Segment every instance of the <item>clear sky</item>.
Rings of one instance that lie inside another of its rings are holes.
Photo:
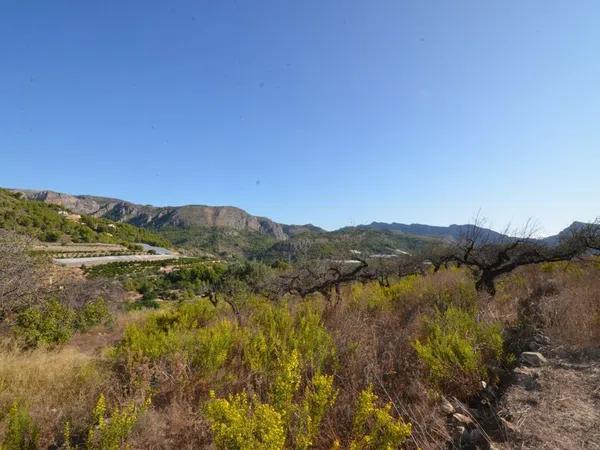
[[[548,235],[576,220],[589,220],[600,214],[600,1],[557,1],[454,1],[258,0],[122,1],[4,0],[0,16],[0,185],[103,195],[159,205],[197,204],[234,205],[284,223],[313,223],[329,229],[376,220],[443,225],[468,222],[479,208],[496,229],[534,217]]]

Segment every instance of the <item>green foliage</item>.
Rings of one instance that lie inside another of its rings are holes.
[[[303,399],[296,412],[297,418],[296,432],[294,434],[295,448],[301,450],[307,449],[313,446],[320,429],[321,423],[327,411],[335,403],[336,393],[333,387],[333,376],[327,375],[315,375],[310,385],[306,387]]]
[[[39,345],[58,345],[66,343],[76,331],[84,331],[94,326],[110,322],[112,317],[104,300],[100,298],[86,304],[78,310],[63,304],[58,299],[51,299],[43,304],[27,308],[17,315],[15,334],[29,347],[35,347]]]
[[[477,321],[473,312],[467,311],[451,306],[443,312],[438,312],[436,316],[426,323],[426,336],[424,342],[417,340],[414,345],[418,355],[427,366],[434,381],[441,383],[460,383],[464,378],[473,376],[482,377],[487,375],[487,366],[490,362],[499,360],[502,356],[503,340],[500,326],[493,324],[487,324]]]
[[[275,409],[281,413],[283,421],[287,422],[288,415],[292,411],[294,396],[299,387],[301,380],[301,368],[298,350],[293,350],[288,359],[282,364],[280,369],[277,374],[272,386],[271,403]]]
[[[300,359],[300,364],[313,372],[318,373],[322,371],[327,363],[332,363],[336,355],[332,337],[323,325],[321,315],[308,304],[302,306],[294,317],[286,304],[276,305],[263,300],[255,300],[251,304],[249,322],[245,330],[244,353],[244,358],[251,370],[256,373],[267,374],[277,371],[292,352],[297,351]]]
[[[195,301],[180,305],[172,310],[153,314],[144,323],[129,325],[126,329],[123,338],[115,350],[115,357],[135,366],[145,361],[157,362],[161,360],[166,360],[176,357],[183,358],[190,366],[206,375],[213,374],[225,364],[238,337],[237,327],[229,320],[223,319],[216,322],[212,321],[216,314],[216,308],[206,301]]]
[[[68,421],[64,423],[63,432],[63,441],[62,450],[73,450],[74,448],[71,443],[71,425],[69,421]]]
[[[375,282],[365,284],[361,283],[354,283],[352,286],[352,301],[355,306],[373,311],[390,309],[395,302],[400,301],[410,295],[418,297],[422,296],[422,276],[414,275],[409,275],[391,283],[390,286],[383,286]]]
[[[233,268],[217,263],[203,262],[196,258],[182,258],[177,260],[136,262],[118,262],[96,266],[86,269],[87,274],[92,277],[116,278],[121,281],[127,290],[136,291],[142,295],[144,301],[137,304],[135,308],[153,307],[153,300],[158,298],[178,300],[204,295],[209,290],[214,290],[220,286],[225,272],[230,273]],[[169,266],[169,270],[165,271],[164,266]],[[246,283],[244,278],[242,284]]]
[[[130,310],[155,309],[159,309],[160,305],[155,299],[143,297],[134,302],[127,305],[127,309]]]
[[[75,328],[81,331],[87,330],[96,326],[112,321],[112,317],[107,304],[103,298],[99,298],[87,303],[77,313]]]
[[[74,309],[62,304],[57,299],[52,299],[41,306],[30,307],[21,312],[17,317],[16,330],[17,335],[24,341],[27,346],[35,347],[41,344],[52,345],[62,344],[68,341],[74,333],[77,315]]]
[[[467,276],[465,272],[457,268],[452,268],[448,269],[444,269],[437,274],[442,277],[438,282],[436,277],[423,278],[428,281],[424,288],[423,298],[430,303],[440,309],[444,309],[451,305],[474,313],[476,310],[477,293],[474,282],[471,277]]]
[[[160,234],[177,246],[185,248],[192,252],[200,249],[223,258],[238,257],[250,257],[265,253],[271,246],[277,242],[275,238],[262,233],[244,230],[236,230],[225,228],[196,226],[185,228],[166,228],[161,230]]]
[[[98,265],[85,268],[85,273],[91,277],[125,279],[141,275],[147,276],[160,274],[160,269],[166,266],[172,266],[177,269],[188,267],[187,266],[203,262],[198,258],[179,258],[175,260],[134,261],[119,261],[106,264]]]
[[[187,349],[188,353],[192,355],[191,360],[193,366],[198,367],[204,374],[212,374],[222,367],[226,362],[237,338],[235,325],[230,321],[223,319],[212,326],[201,329],[193,338]]]
[[[127,443],[128,437],[139,418],[150,404],[150,399],[146,400],[141,407],[137,407],[132,401],[122,408],[116,407],[108,415],[105,397],[101,394],[94,410],[93,417],[94,422],[93,426],[89,428],[86,444],[86,449],[103,450],[118,450],[124,448],[131,448]]]
[[[383,286],[375,282],[365,284],[355,283],[352,287],[352,302],[355,307],[363,308],[374,311],[391,309],[394,304],[404,304],[417,301],[431,304],[441,309],[451,305],[472,310],[475,306],[477,295],[473,281],[458,269],[448,269],[437,274],[437,276],[410,275],[391,281],[389,286]]]
[[[0,447],[1,450],[34,450],[38,449],[39,432],[38,428],[33,421],[24,405],[18,402],[14,402],[11,407],[5,419],[7,424],[7,429],[3,443]]]
[[[206,326],[210,321],[216,317],[217,313],[216,307],[204,300],[194,300],[179,304],[176,308],[166,311],[160,315],[154,316],[158,319],[158,324],[164,329],[171,327],[176,327],[180,329],[191,329],[200,328]]]
[[[278,450],[284,448],[286,437],[283,417],[270,405],[262,403],[255,399],[250,401],[245,392],[235,395],[231,395],[226,398],[216,398],[214,392],[211,392],[211,397],[205,407],[205,414],[211,424],[211,428],[217,448],[231,450]]]
[[[412,427],[410,423],[405,423],[401,418],[395,419],[391,413],[392,405],[389,403],[382,407],[377,406],[378,397],[373,392],[371,386],[360,393],[353,421],[353,435],[354,437],[349,446],[350,450],[391,450],[400,448],[406,439],[411,435]]]
[[[56,242],[63,239],[83,243],[93,242],[110,243],[118,243],[129,245],[140,242],[161,246],[169,246],[169,242],[152,231],[139,228],[129,224],[119,223],[84,215],[79,221],[69,219],[59,212],[63,208],[39,201],[25,199],[4,189],[0,189],[0,228],[12,229],[19,233],[28,235],[47,242]]]

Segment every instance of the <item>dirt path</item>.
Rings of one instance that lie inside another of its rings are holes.
[[[535,449],[591,449],[600,450],[600,350],[597,355],[584,357],[549,356],[547,364],[540,368],[529,368],[521,367],[515,370],[516,382],[505,392],[500,405],[499,415],[514,425],[514,430],[509,432],[508,440],[502,448]]]

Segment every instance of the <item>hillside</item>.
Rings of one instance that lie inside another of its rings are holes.
[[[124,222],[140,227],[157,229],[178,228],[209,227],[219,227],[230,228],[241,231],[257,232],[274,238],[282,241],[288,237],[284,232],[281,225],[267,218],[254,216],[239,208],[227,206],[188,205],[173,207],[169,206],[161,207],[135,204],[124,200],[84,195],[72,195],[50,191],[18,190],[30,199],[60,206],[78,214],[82,214],[109,219],[118,222]]]
[[[338,255],[351,249],[372,254],[389,254],[399,251],[413,251],[431,242],[432,238],[385,230],[372,230],[352,227],[329,232],[311,224],[299,225],[287,225],[279,224],[267,218],[254,216],[238,208],[191,205],[175,207],[159,207],[135,204],[124,200],[82,195],[77,196],[49,191],[13,190],[31,199],[51,206],[64,208],[74,213],[121,222],[152,230],[176,246],[186,249],[191,254],[202,255],[208,253],[221,257],[243,257],[268,261],[297,259],[300,255],[309,255],[317,257],[327,257]]]
[[[398,232],[420,236],[425,236],[439,238],[446,240],[455,241],[472,232],[476,228],[489,240],[493,242],[498,242],[506,239],[507,236],[487,228],[478,227],[466,224],[462,225],[453,224],[448,226],[435,226],[423,224],[412,224],[373,222],[371,224],[358,226],[357,228],[381,231],[387,231]]]
[[[294,260],[301,256],[326,257],[338,256],[351,250],[367,254],[392,254],[400,252],[413,252],[431,244],[443,241],[456,241],[465,235],[473,232],[475,225],[434,226],[423,224],[410,224],[374,222],[370,224],[343,228],[329,232],[311,224],[299,225],[278,224],[269,218],[254,216],[239,208],[227,206],[186,205],[178,207],[141,205],[118,199],[85,195],[73,195],[48,191],[24,190],[13,190],[38,203],[84,215],[86,221],[108,220],[135,226],[129,231],[140,228],[150,230],[146,239],[159,239],[164,246],[167,241],[193,255],[212,255],[225,258],[240,257],[267,261]],[[477,232],[489,242],[504,241],[510,237],[487,228],[478,227]],[[555,236],[544,238],[543,242],[553,245],[563,236],[584,225],[577,222]],[[75,231],[75,239],[90,239],[78,236]],[[94,239],[107,239],[106,235]]]
[[[128,224],[114,222],[109,220],[86,215],[75,215],[67,213],[61,206],[27,199],[20,194],[0,189],[0,228],[12,230],[32,237],[44,242],[58,242],[91,243],[96,242],[110,244],[119,244],[132,245],[138,243],[162,246],[168,246],[169,242],[154,232]]]

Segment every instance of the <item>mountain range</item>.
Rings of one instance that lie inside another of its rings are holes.
[[[373,252],[393,252],[399,250],[413,250],[434,240],[455,241],[473,229],[473,225],[434,226],[430,225],[374,222],[370,224],[343,228],[329,232],[312,224],[300,225],[281,224],[265,217],[255,216],[239,208],[230,206],[187,205],[183,206],[160,206],[142,205],[118,199],[87,195],[74,195],[44,190],[10,189],[14,192],[19,192],[27,198],[59,206],[72,212],[129,224],[161,232],[165,237],[178,246],[206,250],[222,254],[239,254],[252,257],[263,257],[270,254],[273,258],[293,255],[301,249],[316,245],[320,251],[329,250],[351,243],[355,248]],[[489,229],[481,228],[489,241],[500,241],[510,237]],[[560,236],[581,225],[576,222],[557,235],[544,238],[544,242],[551,244],[558,242]]]

